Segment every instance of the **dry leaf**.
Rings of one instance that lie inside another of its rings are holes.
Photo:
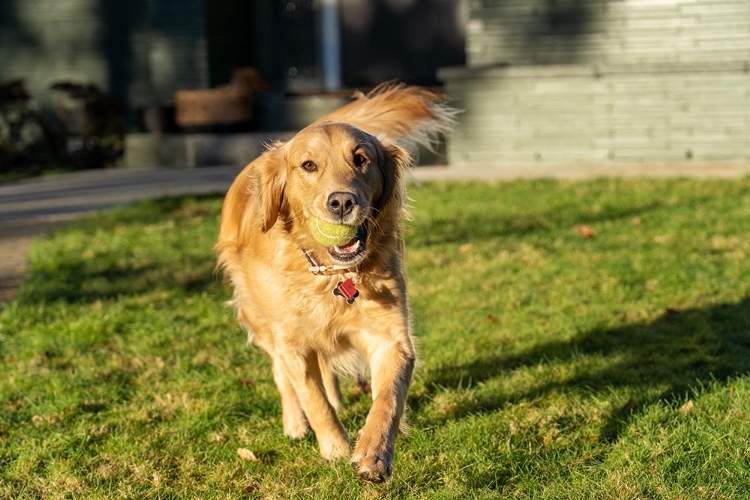
[[[585,238],[589,239],[593,238],[596,234],[595,230],[589,226],[580,224],[574,226],[575,230]]]
[[[247,377],[245,378],[241,378],[238,382],[239,386],[243,388],[247,388],[252,387],[254,383],[252,379]]]
[[[251,450],[244,448],[238,448],[237,453],[240,457],[244,460],[255,462],[258,462],[259,460]]]
[[[681,406],[679,410],[683,415],[686,415],[691,414],[694,408],[694,404],[693,400],[688,400],[686,403]]]
[[[209,439],[210,441],[219,443],[224,441],[226,437],[222,432],[214,432],[209,435]]]
[[[471,251],[473,247],[473,245],[469,243],[468,243],[460,246],[459,249],[460,253],[466,253]]]
[[[637,403],[633,399],[629,399],[622,408],[622,410],[627,412],[631,412],[637,407]]]
[[[492,314],[488,314],[486,317],[487,321],[492,322],[497,322],[497,317]]]
[[[369,382],[366,378],[361,375],[357,375],[357,386],[361,394],[365,395],[369,395],[371,392],[371,387]]]
[[[631,222],[633,223],[631,224],[636,226],[641,224],[641,222],[642,222],[640,217],[634,217]]]

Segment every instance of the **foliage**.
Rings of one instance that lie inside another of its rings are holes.
[[[32,101],[21,80],[15,80],[10,82],[0,85],[0,175],[6,175],[10,172],[24,171],[34,173],[57,166],[59,162],[64,161],[65,149],[64,136],[45,118]]]
[[[62,81],[51,85],[51,90],[58,94],[57,112],[63,123],[68,123],[72,117],[81,139],[80,147],[73,153],[71,160],[78,168],[97,168],[114,166],[124,151],[124,122],[126,111],[124,103],[118,96],[102,91],[97,85]]]
[[[114,166],[123,153],[126,109],[120,98],[102,91],[94,85],[69,82],[59,82],[52,85],[51,89],[57,97],[57,117],[45,114],[34,101],[20,79],[0,85],[0,179],[7,180],[58,170],[98,168]]]
[[[221,200],[183,198],[144,203],[77,223],[34,245],[28,277],[19,299],[0,311],[0,498],[595,498],[738,499],[750,497],[750,270],[747,222],[750,211],[750,179],[732,181],[650,180],[599,180],[583,182],[525,181],[489,184],[451,183],[411,187],[412,217],[406,232],[411,301],[421,360],[409,398],[411,430],[398,441],[394,480],[380,487],[358,483],[346,463],[327,463],[319,457],[313,437],[296,443],[281,436],[280,406],[266,357],[249,347],[225,303],[229,293],[213,273],[213,248]],[[346,406],[340,416],[354,439],[370,403],[353,381],[344,384]]]

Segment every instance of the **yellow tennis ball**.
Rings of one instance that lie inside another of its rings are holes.
[[[328,247],[339,246],[349,242],[356,236],[358,230],[357,226],[330,223],[311,215],[309,222],[309,226],[312,236],[322,245]]]

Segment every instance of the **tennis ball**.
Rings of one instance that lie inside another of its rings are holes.
[[[356,235],[358,230],[357,226],[330,223],[311,215],[309,222],[309,227],[313,237],[322,245],[327,247],[340,246],[352,240]]]

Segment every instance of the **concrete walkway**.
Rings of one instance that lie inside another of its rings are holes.
[[[168,196],[212,194],[224,193],[241,169],[234,167],[216,167],[195,169],[112,169],[84,171],[67,174],[44,176],[0,185],[0,302],[9,300],[15,295],[24,272],[29,245],[34,238],[50,232],[61,224],[97,211],[115,206],[129,204],[142,200]]]
[[[51,231],[62,223],[110,207],[129,204],[140,200],[179,195],[224,194],[241,169],[237,167],[204,167],[192,169],[142,168],[92,170],[30,179],[0,185],[0,302],[12,298],[16,292],[24,269],[29,245],[34,238]],[[408,178],[415,181],[472,179],[481,181],[539,177],[578,179],[600,176],[649,176],[738,177],[750,174],[750,164],[718,165],[691,165],[602,166],[548,167],[533,165],[511,168],[494,167],[488,168],[420,167],[411,170]]]

